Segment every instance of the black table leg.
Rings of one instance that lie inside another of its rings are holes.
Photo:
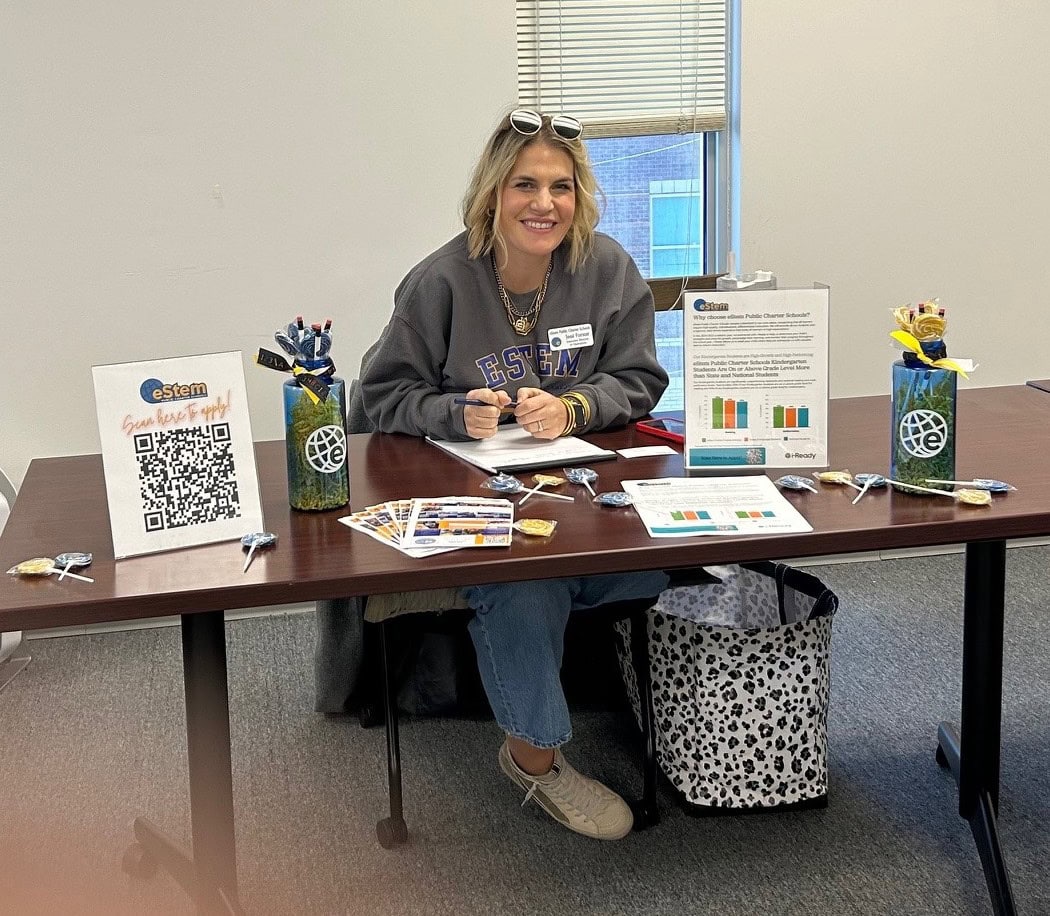
[[[125,869],[140,874],[147,874],[158,866],[164,867],[196,902],[199,914],[240,914],[237,885],[224,615],[222,611],[182,615],[182,639],[186,710],[188,762],[193,850],[191,854],[170,840],[155,825],[140,817],[133,825],[140,849],[132,848],[125,857]]]
[[[402,783],[399,734],[399,715],[388,635],[389,621],[383,621],[379,626],[385,713],[389,800],[389,816],[377,822],[376,831],[381,847],[391,849],[406,842],[408,836],[407,827],[403,814]]]
[[[969,822],[982,863],[994,912],[998,916],[1015,916],[1016,911],[997,829],[999,790],[1006,547],[1004,541],[968,543],[966,550],[961,720],[960,735],[949,723],[941,723],[938,730],[938,761],[952,770],[959,788],[959,814]]]
[[[648,615],[647,610],[630,617],[631,636],[631,655],[638,687],[641,726],[643,747],[642,752],[643,791],[641,799],[628,801],[634,816],[633,830],[643,830],[660,822],[660,815],[657,799],[658,766],[656,744],[656,726],[654,721],[652,684],[649,659]]]

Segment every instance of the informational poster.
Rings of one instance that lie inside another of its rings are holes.
[[[657,538],[708,535],[727,535],[808,532],[813,528],[783,496],[769,477],[763,475],[743,476],[715,477],[703,479],[665,478],[642,480],[624,480],[621,487],[634,498],[634,507],[651,537]]]
[[[115,558],[119,558],[232,539],[264,530],[241,355],[240,351],[92,367]]]
[[[684,304],[684,349],[685,465],[687,470],[808,466],[824,466],[827,462],[829,289],[825,286],[812,289],[713,291],[687,295]]]

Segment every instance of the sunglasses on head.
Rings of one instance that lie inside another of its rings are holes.
[[[517,109],[509,114],[510,125],[518,133],[527,136],[532,136],[539,132],[543,123],[543,116],[535,111],[528,109]],[[567,115],[559,114],[548,117],[552,131],[561,138],[571,141],[579,139],[583,131],[583,124],[577,119]]]

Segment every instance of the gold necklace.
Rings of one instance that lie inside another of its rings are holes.
[[[499,295],[505,309],[509,322],[516,333],[521,336],[526,336],[533,330],[539,315],[545,296],[549,279],[552,271],[553,257],[549,260],[545,276],[532,304],[525,312],[521,312],[516,309],[505,289],[496,262],[495,253],[490,251],[490,258]]]

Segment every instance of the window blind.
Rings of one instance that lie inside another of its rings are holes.
[[[725,82],[726,0],[516,0],[519,104],[548,114],[563,113],[575,116],[585,124],[585,138],[686,133],[723,129],[726,125]]]

